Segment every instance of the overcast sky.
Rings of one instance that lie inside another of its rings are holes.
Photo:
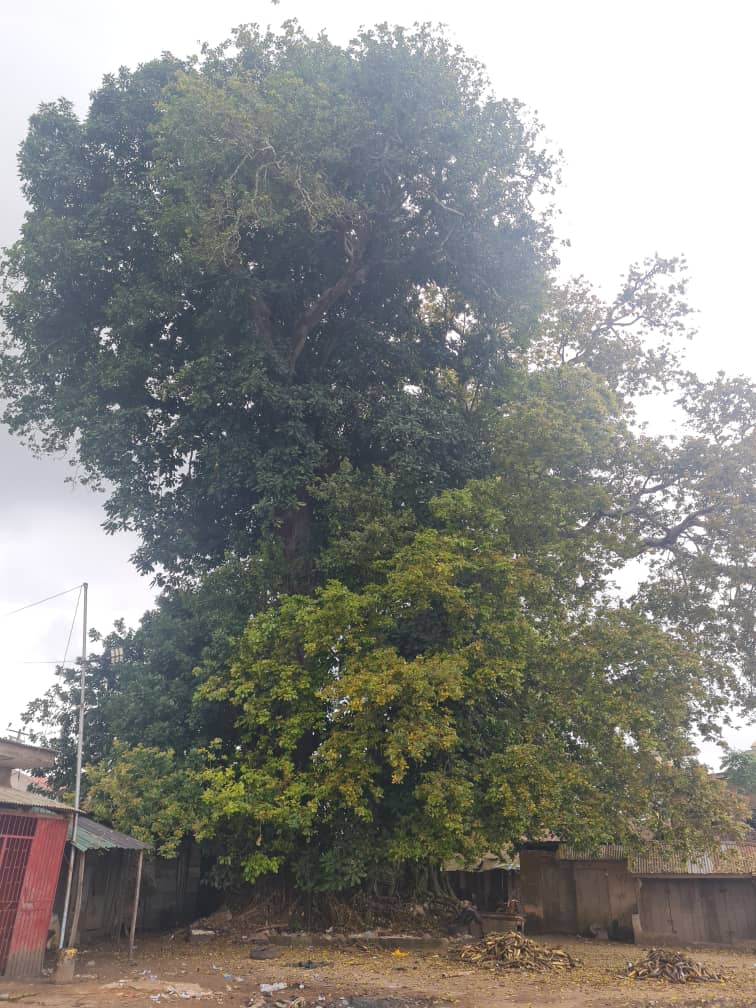
[[[756,372],[751,297],[756,206],[752,176],[754,156],[751,5],[736,0],[722,2],[543,0],[517,5],[479,0],[403,0],[363,6],[338,0],[282,0],[278,5],[220,0],[135,0],[118,4],[94,0],[1,0],[0,11],[0,246],[13,242],[24,213],[14,161],[28,118],[40,102],[66,96],[84,112],[88,94],[105,74],[170,51],[180,57],[196,50],[200,41],[219,42],[236,24],[252,21],[275,24],[296,16],[310,32],[325,29],[335,41],[346,42],[361,23],[445,22],[458,42],[487,65],[498,94],[518,98],[537,111],[551,141],[565,153],[564,183],[559,194],[560,232],[572,242],[564,257],[571,271],[584,273],[610,294],[627,264],[653,253],[687,255],[692,276],[691,301],[699,311],[699,336],[688,356],[699,372]],[[103,631],[120,615],[134,625],[152,598],[151,586],[128,565],[135,539],[102,533],[101,497],[64,482],[71,469],[62,460],[37,460],[0,429],[0,631],[3,641],[0,734],[53,679],[53,662],[62,659],[74,612],[76,593],[5,619],[5,612],[87,580],[90,584],[90,622]],[[727,734],[733,745],[749,746],[754,728]],[[71,653],[80,654],[80,631],[77,627]]]

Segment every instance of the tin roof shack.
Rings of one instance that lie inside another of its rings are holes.
[[[75,851],[76,875],[75,892],[72,897],[73,915],[70,928],[64,937],[68,946],[78,946],[81,939],[119,938],[124,931],[130,935],[132,919],[136,927],[135,902],[141,888],[142,856],[147,844],[79,815],[74,840],[72,824],[68,829],[67,842],[67,862]],[[64,869],[58,882],[54,909],[60,921],[63,917],[68,876],[68,871]]]
[[[55,893],[62,861],[67,829],[74,809],[47,797],[11,788],[11,773],[18,768],[49,767],[54,764],[54,753],[16,741],[0,739],[0,974],[9,977],[37,976],[41,972]]]
[[[637,943],[752,945],[756,937],[756,832],[751,832],[742,842],[722,843],[714,853],[690,860],[653,845],[641,855],[630,856],[628,862],[629,872],[638,884],[638,913],[634,915],[635,939]]]
[[[197,844],[183,843],[177,858],[144,857],[148,844],[80,815],[73,845],[81,872],[76,881],[77,895],[73,896],[74,914],[66,944],[75,945],[99,939],[119,940],[124,934],[129,935],[138,926],[141,931],[162,930],[189,922],[196,918],[200,884],[200,853]],[[61,920],[65,901],[66,872],[62,873],[55,901],[55,911]],[[134,917],[134,894],[138,892],[138,911]],[[67,850],[71,849],[72,830],[69,829]]]
[[[520,852],[522,901],[527,930],[539,932],[577,933],[652,944],[714,944],[735,945],[756,940],[756,833],[741,843],[722,843],[715,854],[689,860],[651,843],[642,855],[630,855],[620,846],[604,845],[594,852],[585,852],[560,843],[526,844]]]

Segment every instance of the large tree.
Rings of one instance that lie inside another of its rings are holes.
[[[550,187],[552,164],[539,147],[536,132],[518,105],[491,96],[482,69],[433,30],[374,29],[343,50],[321,37],[311,41],[292,25],[281,37],[246,28],[198,62],[158,61],[105,80],[82,121],[65,101],[43,107],[33,119],[19,159],[29,208],[21,239],[6,259],[5,352],[0,389],[10,401],[4,420],[47,450],[74,445],[87,478],[107,482],[109,528],[134,527],[144,541],[136,556],[141,569],[198,573],[219,563],[228,551],[245,556],[271,531],[282,544],[291,585],[308,586],[311,518],[307,487],[349,457],[359,468],[381,463],[396,472],[406,501],[427,501],[436,491],[485,473],[490,448],[481,414],[448,392],[447,376],[485,392],[505,354],[527,342],[539,315],[551,253],[551,233],[532,208],[533,195]]]
[[[655,258],[632,269],[608,304],[583,282],[557,283],[550,230],[533,205],[546,202],[556,171],[524,110],[492,96],[482,69],[435,31],[377,28],[342,49],[290,26],[279,36],[241,28],[230,43],[185,63],[168,57],[105,81],[82,121],[64,101],[39,110],[20,155],[29,209],[22,236],[5,260],[5,349],[0,370],[8,424],[45,451],[73,446],[87,478],[106,487],[110,530],[132,526],[143,539],[136,563],[170,581],[159,607],[125,643],[126,659],[103,692],[104,716],[121,741],[111,746],[104,725],[90,799],[99,814],[170,847],[184,829],[212,839],[220,863],[248,878],[285,864],[314,887],[331,888],[551,829],[579,843],[659,837],[699,846],[736,826],[738,810],[695,761],[694,734],[715,739],[730,710],[753,699],[756,392],[744,378],[703,383],[685,371],[676,348],[689,326],[682,263]],[[640,398],[663,393],[675,401],[683,433],[677,440],[649,434],[635,412]],[[156,817],[159,775],[184,798]],[[62,722],[71,698],[49,716]]]

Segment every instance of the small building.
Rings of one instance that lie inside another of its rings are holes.
[[[139,887],[139,902],[136,923],[140,931],[158,931],[184,924],[196,918],[200,884],[200,854],[197,844],[183,843],[176,858],[146,857],[140,871],[140,854],[148,850],[149,845],[80,814],[74,842],[69,828],[67,848],[69,856],[73,845],[82,874],[80,885],[81,898],[74,901],[81,906],[72,923],[73,931],[67,941],[74,945],[104,939],[119,940],[131,931],[134,894]],[[55,914],[61,919],[65,900],[66,871],[61,876],[55,901]]]
[[[73,840],[73,823],[68,830],[64,868],[59,878],[54,905],[54,912],[58,921],[63,919],[68,877],[67,865],[70,858],[75,857],[77,877],[72,904],[72,916],[67,935],[63,936],[67,945],[77,947],[80,942],[103,938],[119,939],[130,932],[135,893],[141,886],[140,854],[149,848],[147,844],[79,815]]]
[[[444,867],[445,874],[453,892],[460,900],[469,900],[482,914],[498,912],[513,900],[519,900],[519,882],[520,870],[519,859],[516,853],[485,853],[480,859],[470,863],[459,861],[448,862]]]
[[[524,845],[520,852],[522,901],[527,931],[594,935],[639,943],[736,945],[756,940],[756,833],[742,841],[721,843],[715,853],[693,859],[683,858],[661,844],[649,844],[642,854],[629,853],[619,846],[606,844],[591,853],[557,842]]]
[[[718,944],[732,946],[743,944],[751,946],[756,938],[756,833],[752,833],[744,842],[722,844],[712,853],[691,860],[657,848],[628,858],[628,873],[638,884],[638,913],[634,921],[636,942],[656,944]]]
[[[74,813],[72,808],[45,796],[18,790],[10,785],[13,771],[20,767],[48,767],[54,764],[54,755],[51,751],[16,741],[0,739],[0,977],[38,976],[42,967],[54,899],[60,871],[69,823]]]
[[[80,940],[129,937],[132,944],[137,924],[143,930],[159,930],[187,923],[196,917],[200,886],[200,847],[186,839],[175,859],[143,858],[149,845],[91,820],[49,795],[28,790],[29,785],[40,787],[44,782],[19,771],[19,767],[47,768],[54,765],[54,752],[17,741],[0,739],[0,976],[39,976],[52,926],[55,943],[74,947]],[[65,923],[66,934],[58,933]]]

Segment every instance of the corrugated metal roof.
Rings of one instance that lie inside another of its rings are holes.
[[[0,785],[0,805],[9,805],[27,808],[38,808],[70,813],[75,811],[73,807],[42,795],[5,786]]]
[[[149,845],[127,835],[111,829],[84,816],[79,816],[78,821],[76,841],[74,845],[79,851],[108,850],[113,849],[144,850],[148,849]],[[73,822],[69,827],[67,840],[71,841]]]
[[[605,860],[624,861],[628,854],[621,845],[603,844],[592,850],[578,848],[568,844],[560,843],[556,855],[558,860],[580,861]]]
[[[75,847],[82,851],[116,849],[147,850],[149,845],[127,835],[111,829],[79,814]],[[67,840],[71,840],[74,807],[42,795],[0,785],[0,805],[11,805],[26,808],[69,813],[72,817],[68,830]]]
[[[662,845],[649,844],[642,852],[631,855],[628,859],[628,867],[631,874],[641,876],[668,875],[756,875],[756,844],[747,840],[743,842],[730,842],[721,844],[718,850],[689,858]]]
[[[460,859],[453,859],[447,862],[443,866],[444,871],[478,872],[496,870],[520,870],[519,854],[511,852],[503,851],[498,853],[487,852],[480,857],[469,862],[465,862]]]

